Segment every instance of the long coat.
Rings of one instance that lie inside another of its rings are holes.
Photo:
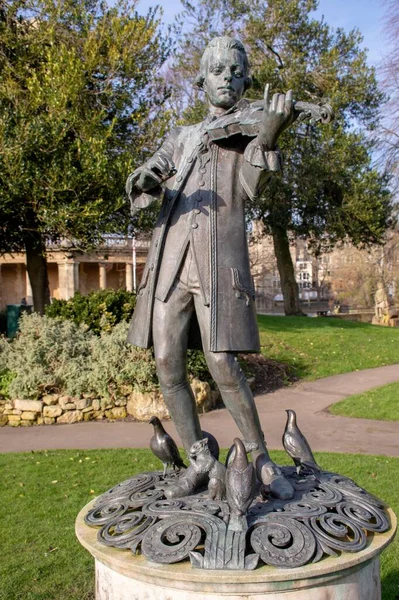
[[[250,269],[245,220],[245,202],[255,199],[266,185],[271,172],[280,170],[280,157],[278,152],[264,152],[257,143],[257,139],[250,142],[241,135],[215,143],[208,143],[205,120],[202,124],[175,129],[157,153],[129,177],[127,185],[133,213],[149,205],[163,193],[162,206],[155,227],[144,272],[138,290],[137,301],[128,336],[129,343],[145,348],[152,346],[152,320],[154,297],[166,303],[189,244],[197,266],[203,303],[210,307],[210,352],[225,351],[256,352],[260,347],[255,308],[255,291]],[[151,170],[158,178],[160,185],[144,194],[135,185],[143,169]],[[189,341],[189,347],[198,347],[194,334]]]

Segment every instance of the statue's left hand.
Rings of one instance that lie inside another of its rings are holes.
[[[285,94],[275,93],[270,102],[269,94],[270,84],[265,85],[263,117],[261,122],[258,136],[259,142],[269,150],[274,150],[279,135],[293,123],[294,119],[294,106],[291,89]]]

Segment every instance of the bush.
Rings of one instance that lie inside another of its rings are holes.
[[[106,289],[107,290],[94,291],[85,296],[77,291],[71,300],[59,300],[55,299],[46,309],[46,316],[54,318],[68,319],[79,325],[84,323],[89,330],[97,334],[103,331],[110,331],[112,327],[119,323],[130,319],[134,310],[136,299],[135,294],[122,289],[118,290]]]
[[[12,398],[38,398],[45,393],[56,392],[76,396],[89,393],[99,397],[111,397],[116,399],[120,396],[124,396],[128,386],[143,391],[152,391],[159,388],[152,351],[135,348],[126,342],[126,338],[129,324],[124,320],[108,331],[103,331],[97,336],[84,325],[78,325],[72,320],[23,314],[20,321],[20,330],[16,338],[11,342],[0,338],[0,372],[7,369],[13,373],[12,379],[8,385],[8,392]],[[202,353],[191,352],[189,362],[189,375],[204,380],[210,380]]]
[[[10,371],[7,369],[3,370],[0,370],[0,398],[3,397],[8,397],[9,393],[9,388],[12,381],[15,377],[15,374]]]
[[[77,325],[72,321],[42,317],[35,313],[31,315],[23,314],[20,320],[20,330],[15,339],[10,342],[2,339],[1,343],[6,367],[16,375],[9,385],[9,395],[14,398],[36,398],[47,392],[66,390],[71,394],[82,386],[82,380],[86,377],[91,351],[90,341],[94,336],[86,327]],[[78,376],[79,382],[75,381]]]

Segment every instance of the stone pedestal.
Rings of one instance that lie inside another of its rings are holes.
[[[140,555],[136,556],[129,551],[106,547],[97,540],[97,531],[84,523],[84,517],[93,505],[94,501],[82,509],[76,521],[76,533],[80,543],[94,556],[96,573],[96,600],[221,600],[319,600],[381,600],[380,588],[379,555],[392,540],[396,530],[396,519],[394,513],[389,510],[392,527],[388,532],[369,536],[367,547],[359,553],[343,553],[339,556],[326,558],[317,563],[291,569],[280,569],[268,566],[264,566],[252,571],[222,571],[195,569],[187,562],[170,565],[163,565],[152,563]]]

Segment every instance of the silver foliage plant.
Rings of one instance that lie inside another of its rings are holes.
[[[136,349],[126,343],[128,323],[124,322],[118,324],[110,331],[97,336],[87,330],[86,326],[78,325],[71,321],[44,317],[37,314],[21,316],[19,335],[11,342],[4,338],[0,338],[0,369],[12,371],[15,375],[9,387],[10,398],[39,398],[42,394],[55,392],[76,396],[86,393],[91,393],[98,397],[112,397],[116,398],[126,392],[126,386],[144,391],[150,391],[156,388],[155,365],[150,351]]]

